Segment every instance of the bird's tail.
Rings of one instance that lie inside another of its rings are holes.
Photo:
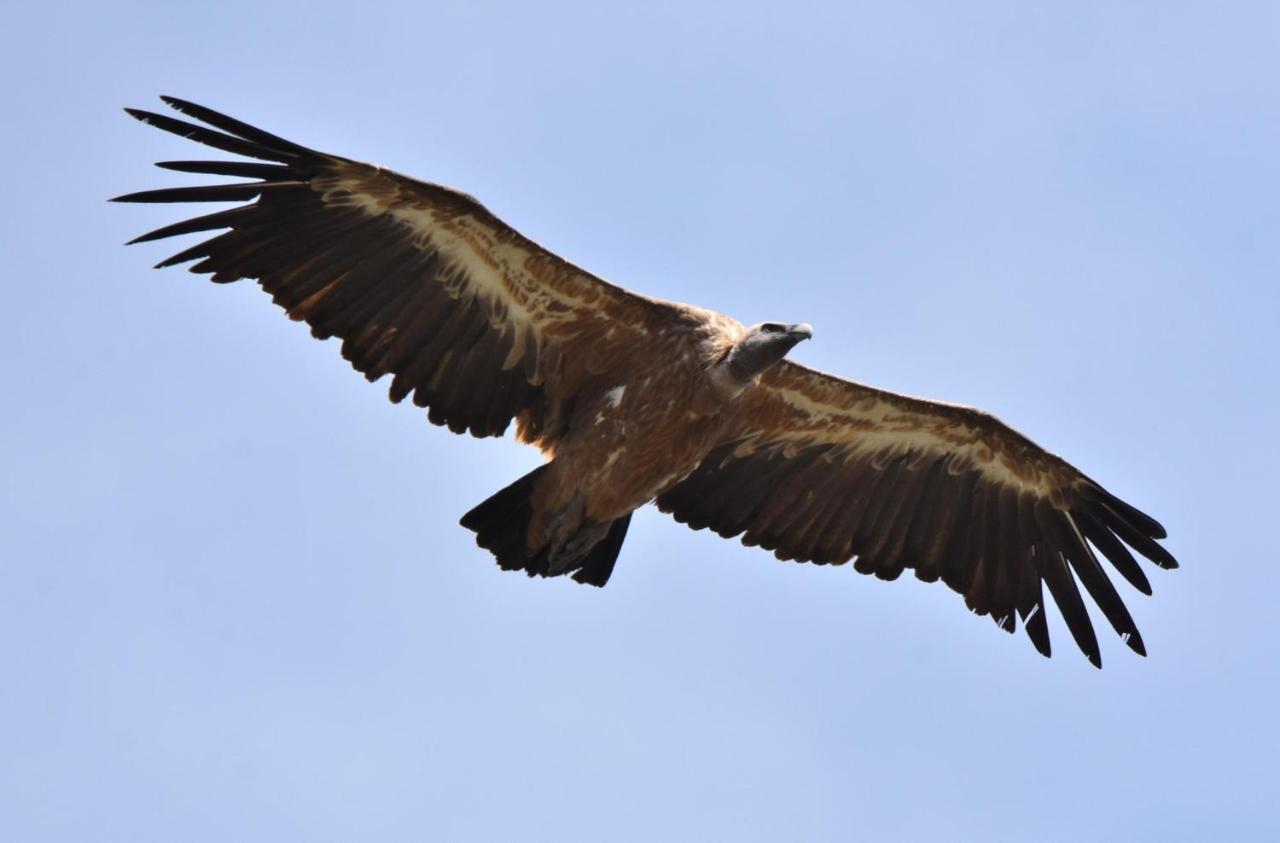
[[[531,496],[537,479],[548,466],[544,465],[522,477],[476,506],[461,519],[461,525],[475,532],[477,545],[491,552],[503,570],[524,570],[530,576],[551,576],[573,572],[573,579],[578,582],[603,587],[611,575],[629,525],[630,513],[612,522],[606,535],[572,568],[552,573],[548,550],[544,547],[531,556],[527,550],[528,527],[533,514]]]

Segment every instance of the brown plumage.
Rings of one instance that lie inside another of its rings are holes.
[[[252,179],[241,183],[147,191],[118,197],[131,202],[248,201],[252,203],[165,226],[132,242],[192,233],[222,232],[158,264],[188,263],[217,282],[254,278],[294,320],[306,321],[316,338],[340,337],[344,356],[371,381],[390,375],[390,398],[424,407],[431,422],[478,436],[500,436],[514,420],[518,439],[539,447],[550,461],[473,509],[462,520],[504,568],[604,585],[610,575],[634,510],[650,500],[682,522],[772,550],[779,558],[842,565],[889,580],[910,569],[925,582],[940,579],[1009,632],[1019,616],[1037,650],[1050,654],[1043,593],[1046,586],[1080,649],[1098,666],[1100,651],[1077,582],[1132,649],[1145,653],[1139,632],[1094,551],[1095,547],[1135,588],[1150,595],[1150,586],[1129,548],[1164,568],[1177,567],[1158,524],[1065,462],[980,410],[902,396],[823,374],[782,359],[792,346],[811,335],[808,326],[767,323],[749,329],[721,314],[637,295],[601,280],[529,241],[466,194],[300,146],[198,105],[167,97],[164,102],[208,126],[130,109],[138,120],[254,161],[163,161],[167,169]]]

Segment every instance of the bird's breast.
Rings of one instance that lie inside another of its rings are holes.
[[[586,498],[588,516],[595,520],[612,520],[644,504],[692,472],[716,443],[723,430],[725,414],[699,399],[697,377],[651,374],[624,384],[604,384],[584,395],[574,413],[569,437],[557,451],[558,474]]]

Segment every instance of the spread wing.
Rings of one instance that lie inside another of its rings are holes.
[[[732,439],[717,449],[688,477],[658,499],[659,508],[695,529],[710,528],[725,538],[744,533],[744,544],[772,549],[779,558],[836,565],[856,558],[854,569],[892,581],[909,567],[924,581],[944,580],[977,614],[989,614],[1004,630],[1015,631],[1017,613],[1035,647],[1047,657],[1051,649],[1042,605],[1046,585],[1077,644],[1097,667],[1101,665],[1098,644],[1076,582],[1081,583],[1110,623],[1135,652],[1146,654],[1139,631],[1094,551],[1094,547],[1135,587],[1149,596],[1150,586],[1128,546],[1164,569],[1176,567],[1175,559],[1156,541],[1167,534],[1157,522],[1111,494],[1069,464],[982,411],[885,392],[783,361],[743,396],[740,423]]]
[[[166,226],[131,241],[139,242],[192,233],[226,230],[159,263],[159,268],[196,260],[191,272],[211,274],[215,283],[254,278],[293,319],[306,321],[317,338],[340,337],[344,356],[371,381],[391,374],[390,398],[397,403],[410,395],[434,423],[478,436],[501,435],[514,417],[520,438],[551,449],[562,432],[576,391],[590,375],[624,370],[646,351],[649,330],[672,306],[629,293],[570,264],[519,234],[467,195],[366,164],[308,149],[193,103],[166,97],[165,103],[213,128],[130,108],[129,114],[158,128],[255,161],[174,161],[157,164],[170,170],[247,178],[247,182],[144,191],[117,198],[128,202],[253,202]]]

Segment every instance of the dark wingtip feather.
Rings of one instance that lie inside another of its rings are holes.
[[[231,153],[252,158],[277,161],[296,159],[299,154],[292,148],[286,148],[287,142],[264,142],[267,133],[258,132],[259,137],[247,137],[231,133],[217,123],[209,120],[204,121],[224,129],[219,131],[164,115],[140,109],[125,108],[127,114],[151,126],[189,140]],[[227,118],[226,122],[235,123]]]
[[[306,182],[298,181],[283,181],[279,182],[258,182],[206,185],[148,190],[118,196],[112,201],[150,203],[209,202],[240,202],[254,199],[263,193],[289,191],[308,186]]]
[[[240,206],[238,207],[180,221],[138,236],[125,245],[152,241],[178,235],[233,227],[234,223],[251,217],[255,212],[254,206]]]
[[[1150,596],[1152,592],[1151,584],[1131,553],[1112,531],[1087,512],[1072,512],[1072,516],[1084,532],[1085,537],[1104,554],[1114,567],[1128,582],[1145,595]]]
[[[158,116],[153,113],[142,109],[138,109],[129,107],[122,109],[130,116],[144,123],[149,123],[151,118]]]
[[[262,145],[290,157],[307,156],[316,155],[314,151],[274,134],[270,133],[204,106],[172,96],[161,95],[160,99],[172,108],[186,115],[251,142]]]
[[[1093,498],[1098,502],[1108,507],[1119,517],[1131,524],[1134,529],[1153,539],[1167,539],[1167,531],[1157,520],[1107,490],[1095,482],[1090,480],[1087,487]]]
[[[1023,626],[1026,633],[1039,653],[1048,659],[1052,653],[1048,629],[1042,603],[1037,603],[1030,612],[1023,616]]]
[[[256,178],[267,180],[293,179],[298,177],[297,171],[289,166],[277,164],[239,161],[210,161],[178,160],[156,162],[155,166],[167,170],[190,173]]]
[[[1103,517],[1122,540],[1159,567],[1165,569],[1175,569],[1180,566],[1171,553],[1155,540],[1135,530],[1121,518],[1113,517],[1107,518],[1115,514],[1109,508],[1103,507]]]

